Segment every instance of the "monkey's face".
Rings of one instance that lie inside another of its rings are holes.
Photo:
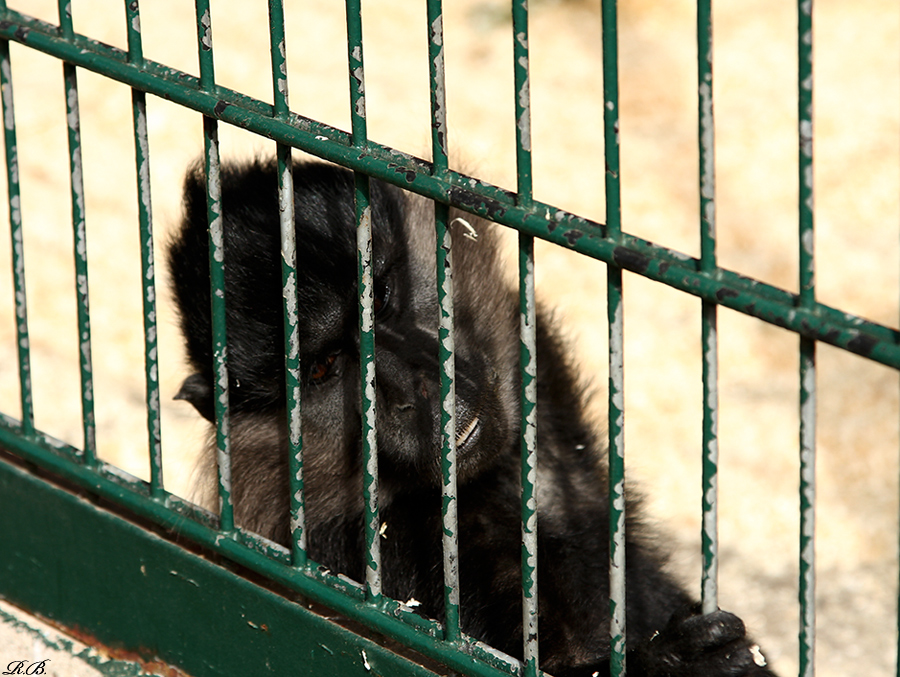
[[[412,483],[437,485],[440,480],[441,416],[440,373],[433,220],[404,203],[402,193],[373,183],[373,248],[377,439],[381,480],[388,490]],[[306,230],[298,218],[298,286],[300,290],[301,361],[305,382],[302,394],[305,447],[314,453],[318,441],[330,440],[340,432],[347,453],[360,458],[360,414],[359,322],[356,271],[355,226],[352,217],[340,221],[341,237],[329,230],[334,246],[327,270],[307,260],[303,247]],[[460,481],[464,482],[486,468],[515,439],[510,372],[516,365],[506,363],[507,351],[496,346],[496,327],[486,327],[481,309],[474,310],[479,322],[458,323],[455,370],[456,442]],[[457,285],[457,317],[464,320],[474,313],[466,306],[465,284]],[[480,284],[496,284],[490,272],[458,269],[457,276],[485,277]]]
[[[353,484],[361,466],[361,416],[356,233],[352,174],[328,165],[308,163],[294,167],[298,301],[305,481],[310,496],[329,494],[336,485]],[[440,480],[441,411],[434,225],[429,205],[407,198],[401,191],[373,181],[371,185],[374,289],[377,437],[380,478],[387,493],[408,486],[437,485]],[[286,459],[283,313],[276,172],[271,162],[242,166],[225,165],[222,170],[222,204],[226,257],[226,298],[231,412],[236,483],[240,482],[238,465],[254,467],[253,455],[273,459],[271,445],[279,439],[276,459]],[[487,235],[479,242],[457,237],[454,243],[456,323],[456,440],[460,482],[476,476],[516,442],[517,356],[515,304],[508,290],[495,275],[493,242]],[[206,418],[213,420],[206,213],[202,174],[196,169],[186,181],[185,221],[168,254],[193,374],[178,396],[191,401]],[[261,424],[279,428],[279,434],[260,434]]]

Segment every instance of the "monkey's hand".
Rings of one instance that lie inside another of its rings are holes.
[[[643,645],[628,655],[630,675],[634,667],[636,674],[646,677],[775,677],[773,673],[765,667],[766,663],[757,645],[747,636],[743,622],[735,615],[721,610],[702,616],[698,604],[675,613],[664,628]]]

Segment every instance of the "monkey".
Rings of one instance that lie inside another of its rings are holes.
[[[372,178],[370,192],[374,290],[376,415],[383,592],[394,600],[418,600],[421,615],[443,622],[438,310],[433,202]],[[458,474],[459,606],[461,631],[512,656],[522,657],[519,312],[517,291],[500,273],[499,226],[451,209],[451,231],[456,231],[452,248],[454,270],[456,439]],[[328,163],[304,159],[293,166],[307,552],[312,561],[355,580],[365,580],[356,226],[353,172]],[[558,677],[608,675],[610,668],[608,479],[600,441],[586,412],[587,393],[549,312],[539,303],[536,310],[538,579],[541,669]],[[236,524],[286,546],[290,541],[288,450],[277,169],[273,159],[222,163],[220,171],[224,248],[233,506]],[[739,618],[722,610],[703,616],[689,594],[666,572],[658,537],[640,515],[640,500],[628,497],[626,539],[626,661],[629,676],[774,677]],[[167,248],[168,266],[191,373],[177,395],[214,424],[207,206],[204,167],[195,163],[185,176],[183,217]],[[211,493],[216,472],[213,442],[200,473]]]

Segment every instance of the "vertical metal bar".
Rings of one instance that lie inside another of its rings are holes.
[[[609,451],[610,553],[611,677],[625,675],[625,648],[626,634],[625,597],[625,524],[624,441],[624,337],[623,284],[621,268],[607,265],[607,296],[609,331]],[[619,167],[618,71],[617,56],[617,9],[615,0],[602,0],[602,29],[604,108],[606,225],[608,236],[616,238],[621,235],[621,217]]]
[[[22,416],[21,421],[22,431],[26,436],[34,433],[34,419],[26,294],[24,249],[16,133],[9,42],[3,39],[0,43],[0,91],[2,100],[10,224],[17,337],[17,348]]]
[[[353,144],[360,147],[365,146],[367,141],[365,98],[365,87],[363,57],[361,11],[360,0],[347,0],[346,5],[348,44],[348,61],[350,81],[351,116],[351,131]]]
[[[718,398],[717,383],[718,365],[717,342],[717,307],[715,303],[702,301],[703,451],[702,499],[702,531],[701,535],[703,563],[701,593],[703,614],[717,611],[718,534],[717,530]],[[712,273],[716,268],[716,236],[713,86],[713,33],[711,11],[711,0],[699,0],[697,12],[698,64],[698,90],[701,265],[702,271]]]
[[[63,71],[67,112],[68,144],[70,159],[70,175],[75,273],[75,280],[79,349],[83,437],[83,462],[90,467],[96,464],[96,436],[92,374],[90,316],[84,189],[80,133],[80,119],[76,70],[73,65],[64,62]],[[68,40],[74,37],[70,1],[60,0],[58,7],[60,24],[63,36]]]
[[[220,517],[220,530],[227,532],[234,531],[233,507],[231,497],[231,457],[229,427],[229,383],[227,363],[226,301],[225,296],[225,252],[222,213],[217,124],[216,119],[204,117],[205,165],[207,188],[207,215],[209,226],[209,252],[211,287],[211,311],[213,334],[214,405],[217,426],[216,437],[219,479]]]
[[[439,330],[439,347],[441,404],[442,458],[442,537],[444,565],[445,639],[452,642],[460,640],[459,615],[459,601],[457,469],[455,389],[455,351],[451,239],[449,224],[449,208],[445,203],[435,203],[435,223],[437,240],[437,280],[440,311]]]
[[[155,277],[150,179],[149,143],[147,129],[146,96],[144,92],[132,89],[133,120],[135,136],[135,151],[142,268],[142,301],[144,320],[145,382],[149,453],[151,476],[151,495],[157,498],[164,496],[162,463],[161,432]],[[139,7],[137,0],[125,0],[128,41],[128,57],[130,63],[143,64]]]
[[[626,638],[625,593],[625,487],[624,442],[624,325],[622,269],[608,265],[608,289],[607,296],[609,331],[609,403],[608,407],[609,443],[608,458],[609,462],[610,540],[610,577],[611,659],[610,676],[625,675],[625,642]]]
[[[519,205],[530,206],[532,198],[532,162],[531,149],[530,104],[528,25],[528,11],[527,0],[512,0],[512,12],[514,39],[514,74],[517,164],[517,189]]]
[[[452,643],[460,640],[459,611],[458,518],[455,386],[455,352],[451,232],[449,228],[449,206],[443,203],[435,203],[436,255],[436,267],[439,308],[439,345],[442,442],[441,446],[442,484],[442,544],[444,575],[444,606],[445,610],[444,639]],[[448,153],[441,0],[428,0],[427,6],[428,22],[433,174],[444,175],[448,168]]]
[[[357,233],[358,279],[360,302],[360,350],[364,476],[365,530],[366,554],[366,585],[367,599],[374,604],[381,603],[381,592],[380,521],[378,507],[378,460],[377,456],[374,335],[374,308],[373,304],[374,282],[372,270],[372,251],[371,212],[368,176],[355,173],[355,194],[358,225]]]
[[[536,410],[537,368],[533,237],[520,235],[519,242],[520,338],[520,366],[522,374],[521,415],[522,438],[521,443],[522,560],[524,673],[527,677],[539,675],[537,549],[537,458],[536,437],[537,433]]]
[[[363,443],[366,564],[366,592],[369,603],[380,604],[382,600],[382,585],[380,546],[380,521],[378,507],[378,470],[377,453],[374,343],[374,326],[371,213],[369,180],[366,175],[354,173],[357,230],[361,384],[362,402],[362,435]],[[361,11],[359,0],[347,0],[346,5],[348,40],[348,63],[350,83],[352,138],[354,146],[365,147],[367,142]]]
[[[431,110],[432,120],[432,151],[433,171],[434,175],[441,175],[445,173],[448,167],[448,151],[445,77],[443,43],[442,10],[441,0],[428,0],[427,7],[428,18],[430,87]]]
[[[294,223],[294,198],[291,147],[283,144],[276,145],[281,243],[287,416],[289,445],[288,453],[290,490],[292,563],[299,568],[307,565],[303,473],[303,452],[301,422],[301,398],[300,353],[296,267],[296,233]],[[283,5],[281,0],[269,0],[269,8],[274,107],[275,116],[284,120],[289,118],[288,88]]]
[[[521,416],[522,437],[521,444],[521,483],[523,629],[524,676],[531,677],[539,673],[537,549],[537,523],[536,484],[537,462],[536,435],[536,357],[534,274],[534,252],[533,237],[519,234],[520,339],[521,343],[520,367],[522,371]],[[532,169],[530,113],[528,0],[513,0],[512,5],[517,171],[517,202],[524,207],[532,204]]]
[[[800,337],[800,580],[799,587],[800,609],[800,677],[813,677],[815,669],[815,504],[816,410],[816,341]],[[799,128],[799,232],[800,304],[808,306],[815,305],[813,170],[813,105],[812,20],[813,0],[798,0],[798,106]]]
[[[209,0],[195,0],[199,49],[198,51],[200,71],[200,80],[201,88],[205,91],[211,91],[215,86],[211,20],[211,16],[209,4]]]
[[[219,145],[217,120],[204,116],[205,169],[207,194],[207,215],[209,226],[209,257],[210,267],[213,371],[214,379],[214,404],[216,420],[216,439],[219,480],[218,491],[220,502],[220,529],[226,533],[234,531],[233,506],[231,496],[231,457],[229,427],[229,383],[227,361],[226,303],[225,294],[225,254],[221,196]],[[196,10],[201,88],[208,90],[215,88],[213,64],[211,19],[208,0],[196,0]]]

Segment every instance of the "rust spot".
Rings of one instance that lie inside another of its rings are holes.
[[[506,210],[499,202],[475,194],[458,187],[451,187],[449,194],[450,202],[463,206],[468,207],[477,212],[485,213],[490,217],[495,218],[504,214]]]
[[[824,341],[831,343],[835,343],[840,335],[840,331],[836,329],[831,329],[825,333],[822,337]]]
[[[219,116],[223,113],[229,104],[225,101],[219,100],[214,109],[214,113]]]
[[[870,336],[862,334],[861,333],[847,343],[847,348],[855,353],[867,356],[869,355],[878,343],[878,341]]]
[[[584,234],[583,232],[573,229],[568,231],[563,235],[566,239],[570,246],[574,246],[575,244]]]
[[[739,296],[739,292],[733,289],[729,288],[721,288],[716,292],[716,296],[717,300],[722,301],[731,298],[735,298]]]
[[[186,673],[160,660],[147,660],[142,656],[151,656],[155,653],[149,649],[139,648],[135,651],[127,650],[123,648],[113,648],[103,643],[92,634],[79,628],[64,626],[44,618],[42,620],[73,637],[82,643],[91,647],[100,653],[114,660],[125,661],[141,664],[142,671],[162,677],[189,677]]]
[[[630,250],[624,247],[617,247],[613,253],[614,263],[619,266],[625,269],[640,273],[645,273],[650,263],[650,257]]]

